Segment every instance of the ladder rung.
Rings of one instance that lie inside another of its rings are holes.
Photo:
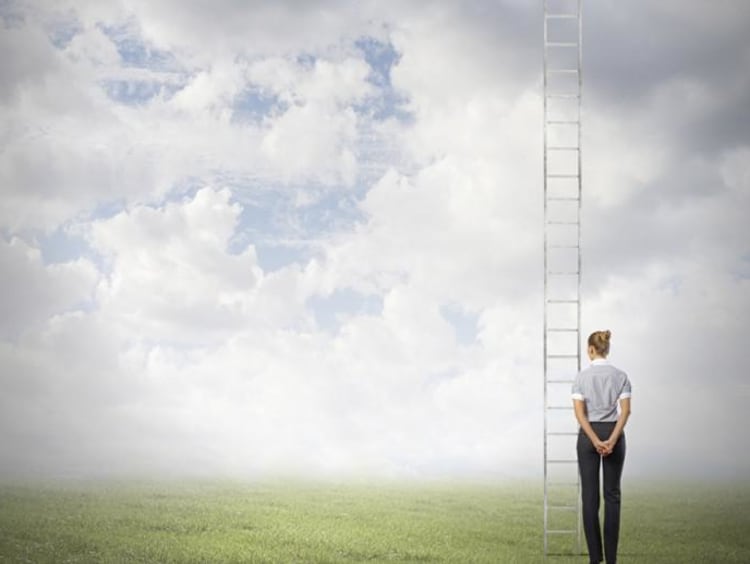
[[[548,333],[549,332],[578,332],[578,328],[547,328]]]
[[[547,460],[548,464],[552,463],[553,464],[577,464],[578,461],[574,459],[556,459],[552,460]]]
[[[577,487],[580,485],[576,482],[558,482],[548,481],[547,484],[548,488],[551,487]]]
[[[572,432],[548,432],[547,435],[552,436],[576,436],[580,433],[571,431]]]
[[[547,529],[546,534],[550,535],[551,534],[577,534],[578,530],[548,530]]]
[[[569,379],[554,379],[550,380],[546,380],[548,384],[573,384],[575,380]]]
[[[575,249],[580,247],[577,245],[548,245],[548,248],[553,249]]]
[[[579,46],[578,42],[547,42],[543,44],[546,47],[577,47]]]
[[[548,302],[546,303],[578,303],[578,300],[574,299],[565,299],[567,300],[559,299],[551,299],[546,301]]]
[[[553,220],[545,222],[548,225],[577,225],[581,222],[575,221],[566,221]]]
[[[544,15],[548,19],[577,19],[579,14],[575,13],[548,13]]]
[[[565,197],[561,196],[549,196],[545,199],[548,201],[580,201],[580,198],[575,196],[569,196]]]
[[[571,125],[580,123],[580,120],[547,120],[546,123],[548,124],[552,124],[559,125],[566,124]]]
[[[575,354],[568,355],[560,354],[550,354],[552,355],[547,355],[547,358],[554,358],[558,359],[567,358],[573,358],[577,359],[579,355]]]
[[[548,504],[547,509],[557,510],[568,511],[577,511],[578,509],[577,504],[576,506],[566,505],[549,505]]]
[[[553,410],[557,411],[564,410],[573,410],[573,406],[572,405],[568,406],[554,405],[552,406],[546,406],[547,411],[548,410]]]
[[[551,94],[547,93],[549,94],[545,94],[546,97],[551,98],[578,98],[581,96],[578,94]]]
[[[546,71],[547,73],[560,74],[576,74],[579,72],[577,68],[575,69],[553,69],[547,68]]]
[[[547,149],[549,151],[578,151],[580,147],[568,146],[548,146]]]
[[[547,178],[579,178],[580,175],[576,174],[546,174]]]

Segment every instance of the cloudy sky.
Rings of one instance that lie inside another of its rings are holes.
[[[0,473],[75,475],[179,473],[211,475],[540,476],[542,468],[542,1],[514,0],[434,1],[4,0],[0,10]],[[627,469],[631,476],[736,477],[750,473],[750,453],[743,423],[750,396],[745,356],[750,321],[750,5],[744,1],[602,0],[584,3],[584,86],[583,331],[612,330],[612,361],[629,372],[634,391]]]

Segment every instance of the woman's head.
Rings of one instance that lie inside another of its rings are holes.
[[[610,330],[604,331],[596,331],[591,334],[588,339],[588,350],[590,358],[599,357],[605,357],[609,354],[611,334]]]

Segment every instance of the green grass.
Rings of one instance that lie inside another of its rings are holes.
[[[427,484],[336,484],[195,482],[187,483],[8,484],[0,487],[0,562],[116,562],[454,562],[521,563],[542,561],[541,488],[525,485]],[[750,486],[664,487],[629,485],[624,494],[620,563],[750,562]],[[549,558],[550,562],[587,562],[585,556]]]

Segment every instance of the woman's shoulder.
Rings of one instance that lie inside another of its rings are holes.
[[[624,370],[613,364],[609,362],[601,363],[591,364],[581,370],[580,374],[587,373],[603,373],[620,375],[627,378],[627,374]]]
[[[626,371],[612,364],[609,364],[610,369],[612,373],[624,379],[628,378]]]

